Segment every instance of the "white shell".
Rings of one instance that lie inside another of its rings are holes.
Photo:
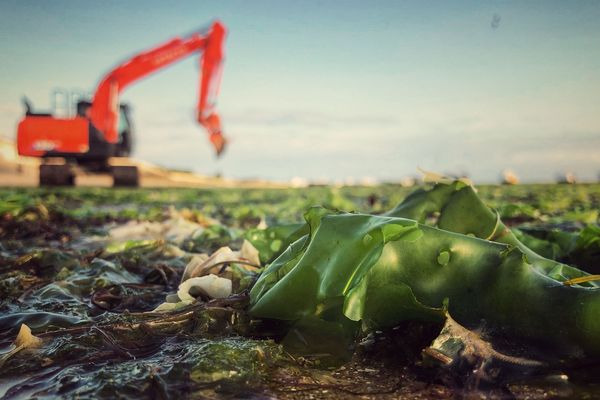
[[[211,298],[224,298],[229,296],[232,292],[232,281],[228,279],[219,277],[213,274],[192,278],[188,279],[179,285],[177,294],[182,302],[192,302],[196,299],[188,293],[193,288],[198,289]]]

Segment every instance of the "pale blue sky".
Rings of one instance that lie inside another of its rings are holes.
[[[54,87],[92,91],[103,74],[119,61],[141,50],[220,18],[229,29],[225,70],[218,104],[231,144],[223,159],[215,161],[203,131],[194,123],[193,114],[197,90],[197,56],[186,60],[128,89],[122,98],[133,106],[137,137],[136,157],[164,165],[191,169],[208,174],[219,172],[228,177],[261,177],[284,180],[293,177],[337,179],[369,177],[395,179],[415,173],[417,167],[441,171],[470,174],[477,182],[496,181],[502,169],[510,167],[526,180],[551,180],[560,171],[570,170],[586,180],[596,179],[600,169],[600,2],[556,1],[524,2],[402,1],[222,1],[156,2],[6,1],[0,2],[0,136],[12,136],[22,112],[20,97],[26,94],[39,109],[50,107],[49,95]],[[494,15],[501,17],[496,28],[491,27]]]

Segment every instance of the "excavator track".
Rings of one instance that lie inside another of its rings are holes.
[[[113,187],[139,187],[139,172],[137,166],[112,166],[111,170],[113,178]]]
[[[39,172],[39,186],[75,186],[75,173],[72,166],[68,164],[45,163],[40,165]]]

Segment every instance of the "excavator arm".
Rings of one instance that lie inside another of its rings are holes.
[[[200,53],[200,65],[201,71],[197,117],[198,122],[205,127],[217,155],[221,154],[224,149],[226,141],[223,135],[219,116],[215,110],[215,103],[219,88],[223,58],[223,43],[226,31],[224,26],[216,20],[206,33],[195,32],[185,37],[175,38],[155,48],[137,55],[116,67],[103,77],[98,86],[93,99],[89,116],[95,127],[104,134],[105,140],[110,143],[116,143],[118,139],[118,99],[121,92],[131,84],[196,52]]]

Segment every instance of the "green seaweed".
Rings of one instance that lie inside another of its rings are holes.
[[[374,279],[357,282],[346,311],[357,321],[344,316],[345,296],[328,297],[299,320],[250,319],[245,292],[216,303],[202,303],[161,315],[148,313],[170,293],[175,292],[183,270],[191,256],[187,251],[207,251],[226,243],[236,249],[246,237],[261,251],[261,262],[268,265],[264,283],[275,287],[293,271],[316,240],[310,234],[331,229],[329,218],[363,222],[401,202],[411,189],[388,184],[375,187],[311,187],[299,189],[250,190],[47,188],[0,190],[0,347],[9,349],[22,322],[44,341],[40,349],[19,351],[0,371],[0,397],[125,398],[214,397],[301,397],[320,396],[327,390],[332,397],[359,396],[384,390],[384,396],[406,396],[406,387],[453,391],[418,375],[406,376],[407,368],[414,369],[414,357],[434,336],[444,317],[435,298],[424,296],[421,288],[392,269],[388,274],[358,271],[350,281],[355,282],[361,274]],[[477,194],[484,202],[499,209],[501,220],[525,246],[548,258],[588,268],[598,265],[597,225],[591,220],[600,206],[600,185],[479,186]],[[426,268],[447,270],[460,261],[452,246],[456,242],[476,248],[483,242],[484,253],[507,246],[454,233],[447,223],[441,232],[437,228],[446,203],[458,201],[453,189],[422,221],[433,226],[427,229],[411,220],[405,224],[370,222],[380,227],[355,243],[377,255],[377,243],[386,242],[374,266],[399,249],[421,248],[418,244],[435,233],[437,241],[459,237],[432,251]],[[177,246],[160,240],[145,242],[123,240],[112,244],[101,239],[113,225],[133,220],[159,222],[169,218],[173,210],[205,227],[207,232]],[[486,320],[469,325],[493,336],[504,333],[517,344],[517,333],[496,328]],[[310,223],[299,223],[304,212],[315,203],[331,209],[362,210],[365,214],[347,214],[313,208]],[[347,361],[353,353],[359,360],[355,370],[349,364],[333,373],[311,368]],[[372,331],[399,317],[411,319],[407,329]],[[558,285],[559,292],[596,291],[594,282],[571,286]],[[574,275],[560,265],[546,282],[560,282]],[[590,393],[594,391],[595,374],[576,382]],[[562,320],[560,307],[546,315],[552,328]],[[378,367],[383,357],[386,361],[384,377],[365,370]],[[350,235],[355,223],[344,222],[345,233],[335,231],[340,239]],[[328,241],[327,258],[339,253],[336,242]],[[578,347],[580,339],[566,335],[564,345]],[[280,345],[260,338],[276,338],[295,357],[290,359]],[[373,340],[379,352],[362,360]],[[240,273],[244,286],[252,285],[253,275]],[[458,296],[448,304],[451,312],[461,307]],[[514,277],[505,278],[507,292],[514,290]],[[339,287],[324,285],[318,291],[326,294]],[[350,383],[338,389],[340,372]],[[427,325],[411,322],[415,319],[435,321]],[[530,267],[515,259],[509,266]],[[358,346],[356,337],[371,332]],[[572,354],[578,349],[571,347],[558,354]],[[398,217],[378,216],[376,220],[394,220]],[[545,383],[548,394],[557,385]],[[399,391],[393,392],[396,380],[401,383]],[[403,308],[386,300],[402,301]],[[493,211],[491,225],[499,221]],[[508,251],[506,259],[518,258]],[[340,280],[332,273],[328,281]],[[576,330],[566,321],[566,330]],[[424,392],[427,398],[438,392]],[[383,301],[387,307],[374,307]],[[422,326],[430,327],[424,336]]]
[[[305,320],[318,319],[354,334],[393,326],[404,320],[442,320],[440,311],[445,300],[449,301],[449,313],[461,324],[476,328],[483,320],[487,329],[498,334],[551,346],[558,353],[570,356],[596,356],[600,354],[600,292],[596,281],[567,286],[568,280],[589,275],[579,269],[542,257],[523,244],[502,222],[498,214],[484,205],[471,186],[459,181],[451,183],[441,183],[429,190],[417,190],[391,211],[381,216],[332,212],[322,208],[311,208],[305,216],[311,234],[297,240],[266,269],[252,289],[250,313],[256,317],[285,320],[293,327],[305,325]]]

